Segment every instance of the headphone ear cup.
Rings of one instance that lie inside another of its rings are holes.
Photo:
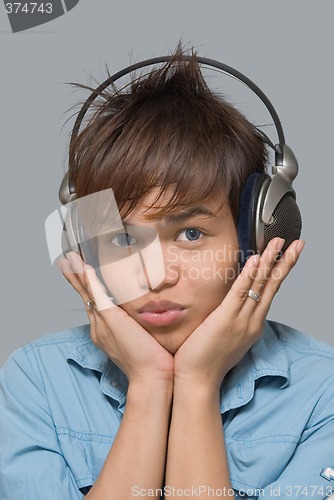
[[[257,252],[256,230],[256,216],[258,208],[259,194],[263,189],[265,183],[269,184],[271,177],[266,174],[254,173],[249,176],[241,193],[239,201],[239,206],[237,227],[239,243],[239,264],[241,269],[245,265],[247,258]]]
[[[98,238],[87,239],[82,236],[81,226],[79,220],[76,203],[72,202],[68,208],[68,211],[64,219],[63,229],[61,237],[61,244],[64,257],[68,252],[74,252],[78,254],[86,264],[88,264],[94,268],[97,276],[103,285],[106,286],[101,273],[98,260]]]
[[[81,255],[80,248],[78,242],[78,236],[76,220],[77,215],[76,214],[76,209],[72,203],[69,207],[67,212],[64,218],[62,235],[61,236],[61,244],[62,250],[64,257],[68,253],[72,251]]]
[[[300,238],[302,226],[302,220],[300,211],[293,193],[288,192],[281,198],[274,211],[270,223],[263,225],[263,236],[260,240],[264,242],[264,249],[272,238],[277,237],[284,238],[285,242],[282,249],[282,253],[286,250],[293,241]],[[264,251],[259,248],[260,252]]]
[[[295,197],[294,191],[288,191],[284,193],[274,209],[269,224],[264,224],[262,217],[263,208],[269,187],[272,181],[271,177],[267,174],[261,174],[255,173],[248,177],[240,197],[239,207],[238,228],[238,232],[240,255],[240,267],[243,267],[248,257],[256,253],[263,253],[270,240],[276,237],[284,238],[285,242],[282,249],[282,253],[286,250],[293,241],[300,238],[302,226],[302,218]]]

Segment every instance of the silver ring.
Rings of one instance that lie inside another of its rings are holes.
[[[86,301],[87,308],[90,310],[92,310],[94,308],[95,304],[95,303],[94,299],[90,299]]]
[[[251,289],[249,289],[248,293],[248,297],[252,298],[255,302],[259,302],[260,298],[261,300],[261,295],[255,292]]]

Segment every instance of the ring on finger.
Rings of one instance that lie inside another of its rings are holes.
[[[90,298],[86,301],[86,305],[89,310],[92,310],[94,308],[95,304],[95,300],[93,298]]]
[[[260,298],[261,300],[261,295],[257,293],[251,289],[249,289],[248,292],[248,297],[252,298],[255,302],[259,302]]]

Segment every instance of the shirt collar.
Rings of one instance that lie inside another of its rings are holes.
[[[82,367],[104,373],[106,369],[109,360],[108,356],[93,343],[90,337],[90,325],[85,325],[80,329],[82,333],[79,338],[70,344],[65,354],[67,360],[73,360]]]
[[[222,385],[221,394],[221,413],[240,407],[248,403],[254,397],[255,381],[260,378],[268,376],[279,377],[282,379],[281,389],[284,389],[289,383],[289,377],[290,361],[284,347],[277,337],[270,321],[266,321],[263,335],[246,354],[242,360],[231,370],[227,377],[226,382]]]
[[[263,335],[246,354],[242,360],[230,371],[221,390],[221,413],[240,407],[248,403],[254,397],[255,381],[261,377],[270,376],[282,378],[281,390],[289,384],[289,371],[290,363],[286,351],[275,333],[271,321],[266,321]],[[90,337],[90,330],[89,325],[84,325],[84,336],[70,344],[65,359],[74,361],[82,367],[100,372],[102,374],[100,382],[102,392],[118,402],[120,411],[124,411],[128,381],[126,376],[108,357],[105,353],[93,344]]]
[[[101,373],[100,384],[102,392],[119,403],[118,409],[123,412],[125,404],[128,381],[125,375],[111,360],[106,354],[93,343],[90,337],[90,328],[88,324],[83,327],[83,337],[73,342],[69,347],[66,353],[66,359],[75,361],[80,366],[87,369],[94,370]]]

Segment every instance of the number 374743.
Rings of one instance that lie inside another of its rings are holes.
[[[30,14],[38,13],[43,14],[52,14],[52,3],[43,3],[45,2],[39,3],[30,2],[28,3],[14,2],[12,3],[10,2],[5,4],[7,14],[17,14],[21,13]]]

